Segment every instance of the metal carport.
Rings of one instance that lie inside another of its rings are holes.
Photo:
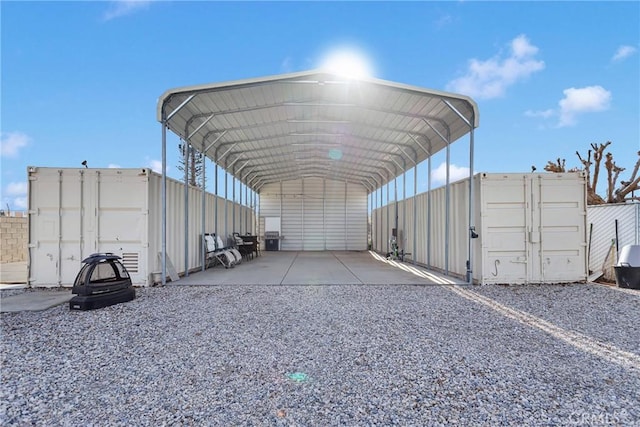
[[[362,186],[370,195],[413,167],[416,181],[415,169],[420,162],[428,159],[431,176],[430,158],[445,148],[447,169],[446,188],[449,186],[450,144],[469,133],[469,168],[473,176],[474,129],[479,125],[477,104],[470,97],[371,78],[352,78],[317,70],[258,78],[177,88],[166,91],[157,102],[157,118],[162,126],[162,164],[163,174],[162,197],[162,273],[164,285],[166,273],[166,130],[171,130],[191,148],[213,160],[217,173],[218,165],[252,191],[255,199],[263,186],[279,181],[307,177],[337,179]],[[469,229],[473,230],[473,180],[469,182]],[[469,235],[469,258],[467,280],[471,281],[472,249]],[[185,189],[189,179],[185,173]]]

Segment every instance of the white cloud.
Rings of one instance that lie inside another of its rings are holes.
[[[621,61],[631,56],[637,52],[637,48],[633,46],[627,45],[623,45],[618,48],[616,52],[612,58],[612,61]]]
[[[28,189],[27,182],[13,182],[8,184],[5,190],[5,195],[10,196],[23,196],[27,194]]]
[[[527,78],[534,73],[544,69],[546,63],[535,58],[539,50],[536,46],[532,45],[525,35],[520,35],[510,42],[509,54],[506,58],[499,54],[487,60],[470,59],[466,74],[448,83],[446,89],[476,98],[488,99],[503,96],[506,92],[507,88],[520,81]]]
[[[551,117],[555,114],[556,114],[555,110],[551,109],[547,109],[547,110],[536,111],[530,110],[525,111],[525,116],[530,117],[540,117],[546,119]]]
[[[450,182],[457,181],[469,177],[470,169],[467,167],[462,166],[458,166],[454,164],[450,164]],[[442,183],[446,183],[446,163],[442,162],[436,169],[431,171],[431,177],[434,185]]]
[[[604,111],[609,109],[612,96],[610,92],[600,86],[590,86],[582,88],[568,88],[563,91],[565,97],[559,101],[560,110],[559,114],[560,118],[558,126],[561,127],[574,125],[576,122],[576,116],[583,113]]]
[[[26,210],[28,207],[27,197],[18,197],[13,199],[13,203],[14,209],[22,210]]]
[[[162,161],[158,160],[149,160],[147,164],[153,171],[161,174],[162,172]],[[169,168],[167,166],[167,172]]]
[[[28,190],[27,182],[11,182],[4,188],[2,201],[4,205],[8,205],[10,210],[26,210],[28,206],[27,192]]]
[[[121,168],[121,166],[117,164],[113,164],[111,163],[106,167],[111,168],[117,169]]]
[[[4,157],[17,157],[21,149],[25,147],[31,142],[31,138],[24,134],[20,132],[10,132],[6,133],[2,133],[0,139],[0,155]]]
[[[104,13],[103,19],[106,21],[116,18],[132,14],[140,10],[147,9],[152,2],[149,0],[120,0],[116,1],[112,1],[108,10]]]

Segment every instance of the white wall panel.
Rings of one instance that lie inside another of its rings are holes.
[[[347,234],[347,250],[367,250],[367,194],[366,189],[361,186],[349,183],[346,187],[346,192],[347,208],[346,206],[347,222],[346,226]]]
[[[348,185],[344,182],[311,178],[298,181],[286,181],[276,184],[267,185],[261,189],[260,221],[262,231],[265,217],[281,215],[282,233],[284,239],[281,243],[281,250],[365,250],[367,246],[367,194],[365,188],[355,185]],[[282,197],[279,190],[282,184]]]
[[[94,252],[112,252],[122,257],[135,285],[148,286],[151,273],[161,269],[158,255],[161,251],[162,219],[162,177],[148,169],[74,169],[34,168],[29,180],[30,206],[30,270],[32,274],[30,284],[34,286],[71,285],[81,266],[80,261]],[[185,235],[185,204],[183,183],[167,178],[167,256],[179,273],[200,268],[202,264],[202,233],[217,231],[224,235],[224,201],[209,193],[205,193],[205,230],[202,229],[202,191],[194,187],[189,188],[188,201],[189,205],[188,228]],[[237,205],[235,209],[239,212],[248,208]],[[216,202],[219,209],[217,219],[215,213]],[[231,210],[231,202],[227,202],[227,208]],[[185,265],[185,254],[189,259]]]
[[[307,178],[303,180],[304,197],[303,198],[304,211],[303,216],[303,250],[325,250],[324,206],[324,181],[320,178]]]
[[[479,174],[474,177],[475,223],[479,238],[473,240],[473,279],[483,283],[550,283],[586,280],[586,265],[585,180],[581,174]],[[442,187],[400,202],[399,217],[406,216],[407,250],[418,263],[442,271],[448,269],[450,274],[465,278],[468,255],[469,179],[450,184],[449,241],[448,252],[446,246],[446,188]],[[387,252],[386,243],[392,227],[386,227],[388,217],[393,224],[393,203],[374,210],[372,215],[384,241],[375,248],[380,252]],[[416,238],[416,251],[412,246]],[[414,215],[417,223],[414,231]]]
[[[345,211],[346,207],[345,194],[345,186],[344,182],[328,180],[325,183],[325,216],[326,238],[326,250],[346,250],[346,245],[347,233],[345,221]]]
[[[615,243],[616,235],[616,220],[618,229],[618,245],[619,249],[626,245],[640,245],[640,203],[631,203],[627,204],[616,204],[588,206],[587,211],[587,218],[588,226],[587,233],[590,233],[591,245],[589,259],[589,269],[592,271],[602,270],[605,258],[612,244]]]
[[[303,199],[302,180],[298,181],[282,181],[282,211],[281,224],[283,240],[281,240],[280,250],[303,250]]]

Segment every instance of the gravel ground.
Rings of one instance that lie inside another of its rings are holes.
[[[610,343],[624,350],[640,355],[640,332],[636,332],[640,326],[640,291],[633,290],[621,291],[605,285],[582,284],[574,285],[550,285],[512,286],[506,291],[504,287],[494,286],[474,287],[473,291],[502,303],[541,318],[567,329],[587,335],[597,340]],[[620,332],[621,329],[625,331],[635,331],[636,333]],[[565,296],[572,296],[569,303]]]
[[[137,300],[89,312],[71,312],[63,305],[46,311],[2,314],[0,425],[152,425],[279,425],[284,426],[335,425],[640,425],[640,370],[616,365],[459,295],[446,286],[223,286],[215,287],[170,287],[137,289]],[[466,288],[544,318],[563,328],[577,330],[638,353],[638,297],[608,289],[582,285],[554,287],[478,287]],[[594,319],[588,313],[611,313]]]

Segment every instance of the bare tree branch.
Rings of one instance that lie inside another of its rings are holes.
[[[591,144],[594,151],[594,158],[595,164],[594,171],[593,180],[591,184],[591,187],[594,192],[597,190],[597,185],[599,177],[600,165],[603,155],[604,150],[611,144],[611,141],[607,141],[607,143],[598,145],[594,143]],[[590,160],[591,151],[589,151],[589,158]]]
[[[547,165],[543,169],[548,172],[559,173],[563,173],[566,171],[565,166],[565,159],[562,159],[562,161],[559,157],[556,162],[548,161]]]
[[[634,200],[640,200],[640,198],[633,193],[640,190],[640,151],[637,152],[638,158],[630,178],[628,181],[622,180],[618,183],[619,175],[627,169],[617,165],[614,160],[613,155],[609,152],[605,154],[606,148],[611,144],[611,140],[603,144],[591,143],[591,149],[588,150],[586,157],[582,156],[579,151],[576,151],[576,155],[582,164],[586,178],[587,190],[587,201],[589,205],[609,203],[622,203]],[[606,199],[596,193],[599,177],[601,164],[604,157],[604,166],[607,171],[607,178]],[[565,160],[558,158],[555,162],[549,161],[544,168],[545,171],[550,172],[561,173],[566,172]],[[567,172],[578,172],[581,168],[574,167]]]

